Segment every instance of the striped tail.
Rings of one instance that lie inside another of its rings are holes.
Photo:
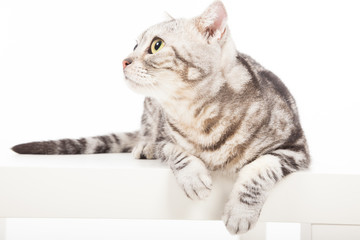
[[[115,134],[100,136],[76,139],[66,139],[46,141],[34,142],[26,143],[17,145],[11,148],[14,152],[21,154],[46,154],[51,155],[74,154],[85,154],[108,153],[114,153],[131,152],[136,145],[138,141],[139,137],[139,133],[137,130],[136,132]]]

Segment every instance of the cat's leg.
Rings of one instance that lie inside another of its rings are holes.
[[[137,159],[153,159],[157,158],[156,149],[156,141],[157,143],[159,138],[163,135],[161,130],[162,120],[160,113],[159,108],[154,102],[151,98],[145,98],[144,103],[144,109],[141,120],[140,139],[137,144],[132,151],[132,155]]]
[[[151,140],[145,141],[147,140],[143,140],[139,141],[132,151],[132,154],[134,158],[139,159],[155,159],[155,142],[154,144]]]
[[[157,133],[152,130],[157,128],[156,127],[156,123],[150,114],[145,109],[142,118],[142,123],[140,131],[140,139],[136,146],[133,148],[132,153],[133,157],[137,159],[154,159],[156,158],[155,149],[155,139]]]
[[[244,166],[238,173],[238,178],[236,181],[228,202],[225,207],[223,219],[230,233],[235,234],[245,233],[255,225],[257,221],[264,203],[270,191],[278,181],[287,175],[298,170],[307,168],[309,162],[308,157],[305,153],[288,150],[277,150],[276,152],[261,156],[252,162]]]
[[[211,190],[212,186],[212,182],[210,174],[202,160],[190,154],[185,151],[180,147],[172,143],[168,142],[166,143],[162,143],[161,149],[162,149],[160,157],[163,160],[168,163],[174,174],[179,184],[182,188],[187,196],[191,199],[204,199],[210,195]]]

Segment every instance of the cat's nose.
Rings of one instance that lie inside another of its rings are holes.
[[[130,65],[132,63],[132,59],[128,58],[124,59],[122,63],[123,67],[124,70],[128,65]]]

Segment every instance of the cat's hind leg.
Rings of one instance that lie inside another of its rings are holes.
[[[156,147],[155,143],[149,140],[148,142],[144,141],[139,141],[137,145],[133,148],[132,153],[133,157],[137,159],[156,159]]]
[[[307,153],[283,149],[261,156],[252,162],[244,166],[238,173],[238,178],[236,181],[228,202],[225,207],[223,218],[226,226],[230,233],[235,234],[245,233],[255,225],[259,217],[261,210],[269,192],[280,179],[291,173],[308,167],[309,162]]]
[[[142,115],[141,122],[141,127],[139,135],[140,135],[139,140],[135,147],[133,148],[132,153],[133,157],[137,159],[154,159],[159,158],[158,150],[157,145],[162,141],[166,140],[167,137],[164,131],[164,122],[163,117],[160,106],[154,99],[147,97],[144,101],[144,111]]]
[[[212,182],[210,174],[202,160],[188,153],[178,146],[172,143],[164,143],[162,147],[162,151],[161,156],[162,160],[168,163],[174,174],[179,184],[182,188],[187,196],[191,199],[204,199],[210,195],[211,190],[212,186]]]

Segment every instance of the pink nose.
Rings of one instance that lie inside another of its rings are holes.
[[[130,58],[126,58],[128,59],[124,59],[122,63],[123,67],[123,69],[124,69],[133,62],[132,61]]]

